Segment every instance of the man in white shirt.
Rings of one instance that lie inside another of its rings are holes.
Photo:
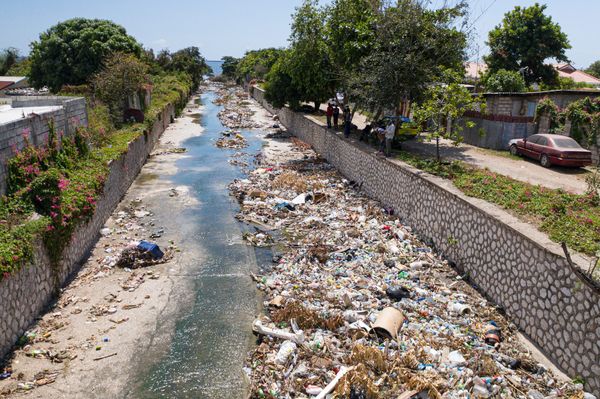
[[[391,119],[390,122],[386,128],[385,133],[385,141],[386,149],[385,154],[387,157],[391,156],[392,143],[395,135],[396,128],[394,123]]]

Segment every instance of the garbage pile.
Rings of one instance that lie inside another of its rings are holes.
[[[218,114],[219,119],[223,125],[229,128],[245,129],[260,128],[261,124],[252,119],[253,111],[248,106],[250,103],[248,99],[248,94],[242,90],[239,86],[232,86],[230,87],[219,84],[214,84],[215,91],[217,92],[218,97],[213,103],[225,106]]]
[[[581,385],[561,381],[535,360],[516,335],[516,327],[507,320],[444,261],[414,236],[409,226],[403,225],[392,209],[386,209],[361,193],[359,184],[344,179],[325,162],[304,146],[295,150],[295,159],[279,165],[269,165],[265,161],[245,179],[231,182],[230,189],[240,202],[241,210],[238,218],[255,226],[256,232],[243,236],[250,245],[263,246],[270,245],[277,251],[271,268],[252,276],[260,290],[264,291],[266,313],[253,323],[259,346],[249,355],[244,369],[251,380],[251,398],[431,398],[584,398]]]
[[[239,132],[231,133],[228,132],[225,134],[216,141],[215,145],[220,148],[240,149],[244,148],[248,146],[248,142]]]

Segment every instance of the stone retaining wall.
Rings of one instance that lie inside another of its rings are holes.
[[[76,229],[64,252],[60,268],[56,270],[50,266],[49,258],[41,241],[36,244],[34,262],[8,278],[0,281],[0,358],[9,353],[15,343],[55,297],[57,292],[81,266],[85,261],[98,238],[99,231],[111,214],[141,169],[159,137],[175,116],[175,107],[169,104],[163,111],[160,119],[155,122],[151,131],[129,143],[128,152],[111,163],[108,177],[102,195],[98,201],[94,215],[90,221]]]
[[[75,126],[87,126],[87,112],[85,99],[81,97],[39,96],[18,96],[9,98],[13,108],[48,106],[61,106],[61,109],[40,114],[33,114],[19,120],[0,125],[0,195],[6,193],[6,163],[14,156],[15,151],[24,148],[25,134],[30,143],[36,146],[44,145],[47,141],[49,129],[48,122],[53,119],[57,134],[61,132],[68,137],[75,131]]]
[[[499,208],[484,201],[468,197],[454,187],[450,181],[433,176],[402,163],[378,157],[358,144],[348,141],[305,116],[287,109],[273,109],[264,99],[264,91],[254,87],[253,96],[271,112],[278,114],[281,123],[300,139],[312,145],[315,150],[349,179],[362,183],[362,190],[372,197],[395,209],[405,224],[410,225],[421,238],[432,244],[436,251],[454,263],[459,270],[468,273],[470,281],[475,285],[492,301],[503,308],[514,323],[558,366],[572,377],[581,376],[586,382],[586,389],[600,395],[600,294],[571,269],[558,246],[533,227],[518,220]],[[576,255],[573,260],[585,269],[589,265],[584,257]]]

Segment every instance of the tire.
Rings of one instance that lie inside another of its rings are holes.
[[[513,144],[512,144],[509,149],[511,155],[516,156],[520,155],[518,151],[517,145]]]
[[[546,154],[542,154],[540,158],[540,163],[542,167],[548,168],[551,166],[551,162],[549,158]]]

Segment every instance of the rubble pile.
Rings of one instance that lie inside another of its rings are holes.
[[[584,398],[581,386],[560,380],[535,361],[516,333],[516,328],[445,262],[422,242],[388,209],[363,195],[358,184],[344,179],[312,151],[301,145],[294,150],[295,159],[279,165],[269,165],[261,156],[262,164],[245,179],[232,182],[229,188],[241,204],[239,219],[250,223],[257,231],[243,236],[250,245],[272,246],[275,252],[272,268],[252,276],[265,296],[266,314],[255,321],[253,328],[258,337],[258,346],[247,358],[245,371],[250,378],[253,398],[434,398]]]

